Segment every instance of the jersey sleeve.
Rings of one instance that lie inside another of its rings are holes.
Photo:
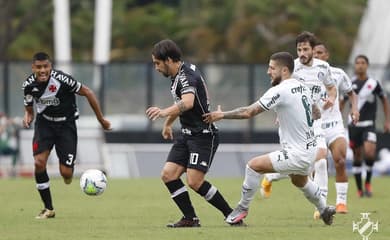
[[[274,108],[275,107],[280,103],[281,99],[281,95],[278,87],[272,87],[265,93],[264,94],[258,101],[260,105],[264,110],[269,111],[269,110]]]
[[[52,77],[53,77],[61,82],[61,87],[63,87],[68,91],[74,93],[78,93],[81,88],[82,84],[70,75],[58,70],[54,70],[53,68],[51,75],[52,73]]]
[[[374,92],[378,97],[382,98],[386,96],[386,93],[381,85],[379,81],[377,81],[377,85],[374,91]]]
[[[184,94],[191,93],[195,94],[196,90],[197,82],[194,75],[182,73],[180,77],[180,82],[182,87],[181,90],[180,89],[182,95]]]
[[[322,81],[325,86],[334,86],[335,84],[335,83],[332,77],[331,70],[329,64],[328,65],[327,63],[323,65],[324,70],[319,73],[318,78]]]
[[[351,80],[346,73],[342,70],[340,70],[341,75],[340,80],[339,86],[338,87],[340,94],[341,95],[345,95],[347,93],[351,92],[353,90],[352,87],[352,82]]]
[[[24,105],[25,107],[32,106],[33,106],[33,99],[32,90],[31,90],[32,88],[28,86],[24,86],[23,88],[24,96]]]

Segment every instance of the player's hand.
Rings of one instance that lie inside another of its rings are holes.
[[[30,128],[30,126],[33,120],[33,116],[30,114],[26,112],[23,119],[23,127],[26,128]]]
[[[111,122],[104,118],[100,120],[100,123],[103,129],[106,130],[112,130],[111,126]]]
[[[322,100],[324,101],[323,109],[326,110],[334,106],[334,100],[330,98],[326,98]]]
[[[149,107],[146,111],[146,113],[147,117],[153,121],[156,120],[161,117],[165,117],[164,113],[162,112],[164,111],[157,107]]]
[[[354,125],[359,121],[360,115],[359,111],[351,111],[350,115],[352,120],[352,122]]]
[[[202,115],[204,123],[210,123],[218,121],[224,118],[224,114],[221,109],[221,107],[222,106],[218,105],[217,110],[213,112],[207,113]]]
[[[164,126],[162,130],[162,135],[164,139],[169,140],[173,140],[173,131],[171,126]]]

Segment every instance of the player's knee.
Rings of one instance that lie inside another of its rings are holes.
[[[164,183],[169,182],[175,180],[172,176],[172,174],[168,171],[164,169],[161,172],[161,176],[160,176],[162,180]]]
[[[193,190],[195,191],[199,191],[198,190],[200,187],[202,183],[203,182],[201,182],[188,178],[187,181],[188,186]]]
[[[346,165],[345,157],[339,157],[335,159],[334,158],[335,163],[335,167],[338,168],[345,168],[345,163]]]
[[[36,171],[40,172],[46,169],[46,165],[45,161],[44,161],[41,159],[35,159],[34,162],[34,166]]]
[[[73,171],[69,170],[61,170],[61,176],[65,179],[72,179],[73,177]]]

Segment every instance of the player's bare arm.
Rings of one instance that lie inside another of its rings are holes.
[[[188,110],[192,109],[194,104],[195,96],[193,93],[186,93],[188,94],[183,94],[181,100],[168,107],[164,109],[160,109],[159,107],[152,106],[154,107],[149,107],[146,111],[146,115],[147,115],[149,119],[153,120],[153,121],[158,119],[159,118],[165,118],[165,117],[173,115],[173,116],[177,116]]]
[[[94,93],[91,89],[84,85],[82,85],[78,93],[79,95],[84,96],[86,97],[89,103],[95,114],[97,119],[100,123],[103,129],[106,130],[111,130],[111,122],[104,118],[104,117],[97,99]]]
[[[389,104],[388,100],[386,96],[385,96],[381,98],[380,98],[382,102],[383,109],[385,117],[384,128],[384,132],[389,133],[390,131],[390,115]]]
[[[230,111],[224,112],[222,112],[220,105],[218,105],[217,111],[212,112],[204,114],[203,116],[206,123],[210,123],[218,121],[222,119],[247,119],[252,117],[264,111],[260,106],[258,102],[256,102],[251,105],[244,107],[240,107]]]
[[[23,120],[23,126],[26,128],[30,128],[30,125],[34,119],[34,111],[32,106],[26,106],[25,108],[25,112]]]
[[[168,139],[172,140],[173,138],[173,134],[172,125],[173,123],[179,115],[168,115],[164,123],[164,125],[162,131],[162,135],[164,139]]]
[[[323,109],[325,110],[329,108],[333,107],[334,103],[336,100],[337,94],[337,90],[335,85],[328,85],[326,87],[328,98],[325,99],[325,104],[323,105]]]
[[[351,103],[351,107],[350,114],[352,121],[353,124],[355,124],[359,121],[360,115],[360,114],[357,107],[357,96],[356,94],[353,90],[347,93],[348,95],[349,100]],[[344,102],[342,106],[340,103],[340,111],[342,111],[342,107],[344,107]]]

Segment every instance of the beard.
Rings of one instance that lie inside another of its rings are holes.
[[[281,76],[277,76],[279,77],[276,77],[271,81],[271,85],[274,86],[278,85],[279,83],[280,85],[281,80]]]
[[[302,56],[299,58],[301,63],[304,65],[306,65],[312,60],[313,56],[307,56],[309,57],[303,56]]]

